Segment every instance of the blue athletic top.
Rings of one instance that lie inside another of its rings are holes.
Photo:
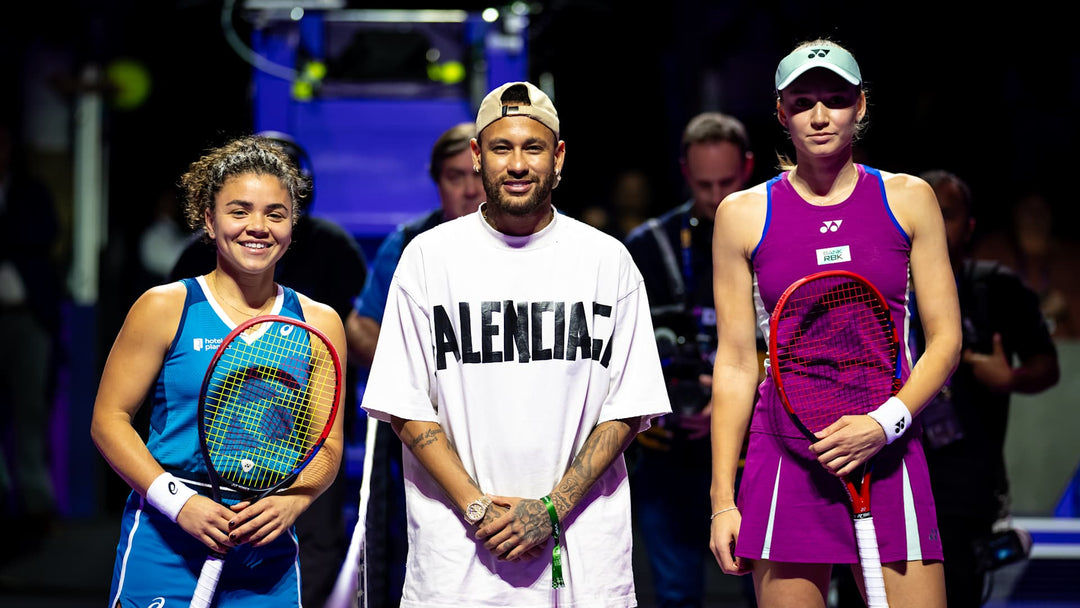
[[[207,479],[206,467],[199,445],[197,416],[199,395],[204,376],[217,348],[235,325],[217,302],[210,296],[203,277],[181,280],[188,292],[176,335],[167,353],[156,383],[153,398],[147,447],[163,468],[187,479],[202,481]],[[278,285],[276,301],[269,313],[304,320],[299,300],[294,290]]]
[[[417,235],[439,224],[444,221],[443,210],[439,208],[429,212],[399,227],[385,238],[378,249],[375,259],[369,268],[362,291],[354,300],[354,308],[360,316],[372,318],[381,322],[385,308],[392,279],[405,246]]]

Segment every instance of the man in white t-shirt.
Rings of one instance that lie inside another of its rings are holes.
[[[652,418],[670,411],[654,338],[646,292],[638,269],[621,242],[555,210],[550,201],[566,156],[556,111],[549,97],[530,83],[508,83],[487,94],[477,113],[477,137],[471,142],[475,170],[482,175],[487,200],[478,211],[419,234],[405,249],[394,275],[363,405],[372,418],[389,421],[407,448],[404,455],[410,550],[401,606],[635,606],[629,485],[622,451]]]

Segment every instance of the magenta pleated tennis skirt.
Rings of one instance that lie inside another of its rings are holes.
[[[850,500],[841,480],[827,471],[809,452],[810,441],[799,432],[784,409],[769,378],[761,386],[751,425],[745,466],[737,495],[742,521],[735,554],[742,558],[804,563],[858,563],[858,558]],[[920,442],[921,428],[917,420],[904,436],[881,450],[874,459],[871,490],[871,508],[882,562],[943,559],[926,459]]]

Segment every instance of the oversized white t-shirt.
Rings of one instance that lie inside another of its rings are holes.
[[[597,423],[641,416],[639,431],[648,427],[650,418],[670,411],[655,343],[647,297],[640,273],[620,241],[561,213],[538,234],[516,238],[494,231],[477,212],[419,234],[404,250],[392,282],[377,348],[362,404],[372,418],[386,421],[391,417],[438,422],[455,446],[466,469],[486,494],[537,499],[552,492]],[[619,456],[562,525],[563,569],[566,586],[554,591],[551,585],[551,539],[537,559],[501,562],[472,537],[472,531],[421,464],[404,449],[409,546],[402,607],[515,606],[635,606],[629,485],[624,459]]]

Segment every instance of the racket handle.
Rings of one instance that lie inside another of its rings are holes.
[[[863,574],[868,608],[889,608],[885,591],[881,562],[878,549],[875,529],[872,517],[854,519],[860,562]]]
[[[194,593],[190,608],[209,608],[209,607],[214,596],[223,566],[223,556],[217,555],[212,555],[204,563]]]

